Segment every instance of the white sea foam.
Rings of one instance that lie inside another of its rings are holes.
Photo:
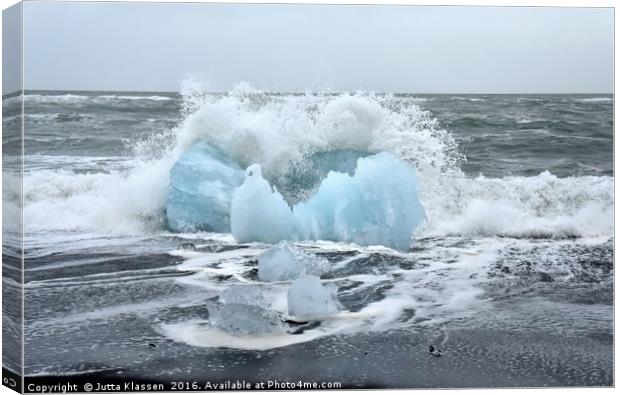
[[[593,97],[591,98],[578,98],[572,99],[575,101],[587,103],[590,102],[613,102],[613,98],[611,97]]]
[[[157,95],[89,95],[67,94],[25,94],[24,99],[25,103],[40,103],[44,104],[49,103],[66,103],[75,104],[91,102],[100,103],[109,102],[119,100],[133,100],[156,101],[166,101],[173,100],[174,97]]]
[[[486,99],[482,98],[466,97],[458,96],[454,96],[450,98],[453,100],[467,101],[474,102],[479,102],[486,101]]]
[[[170,168],[165,160],[142,163],[127,171],[115,171],[108,173],[91,173],[79,174],[65,170],[39,170],[26,173],[24,177],[24,221],[26,231],[57,230],[88,230],[105,232],[133,234],[163,228],[161,213],[166,201],[167,195],[166,187]],[[10,184],[11,189],[19,188],[20,184]]]
[[[559,178],[546,171],[537,176],[527,177],[488,178],[481,176],[474,179],[459,177],[447,177],[435,183],[426,183],[421,197],[426,209],[429,220],[424,228],[419,231],[423,235],[480,235],[489,236],[496,235],[518,237],[548,237],[555,238],[589,236],[611,236],[613,232],[613,177],[593,176]]]

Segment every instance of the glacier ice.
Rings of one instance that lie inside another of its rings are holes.
[[[260,281],[270,282],[294,280],[303,274],[309,274],[318,275],[322,274],[328,270],[329,264],[326,259],[305,252],[287,241],[283,241],[273,246],[259,256],[258,261],[258,276]]]
[[[354,176],[341,173],[331,172],[323,182],[316,193],[310,199],[295,206],[294,211],[299,223],[300,239],[320,239],[350,241],[361,245],[379,244],[400,249],[407,249],[411,242],[411,233],[425,219],[424,210],[418,198],[418,185],[414,170],[405,162],[387,153],[381,153],[373,156],[359,159]]]
[[[269,300],[259,287],[247,285],[234,285],[227,288],[220,294],[219,298],[220,304],[215,306],[210,309],[211,319],[215,327],[232,334],[262,334],[282,332],[285,328],[280,317],[276,312],[268,309],[269,304]]]
[[[234,191],[231,209],[231,228],[233,236],[240,242],[256,241],[274,243],[283,240],[303,240],[314,239],[352,242],[363,245],[378,244],[399,249],[406,249],[410,246],[412,232],[425,218],[424,210],[418,198],[418,185],[414,170],[405,162],[388,153],[381,153],[358,159],[354,175],[330,171],[315,193],[307,200],[294,205],[291,210],[280,193],[262,177],[260,165],[254,164],[247,169],[245,182]]]
[[[219,296],[220,302],[224,304],[235,304],[233,303],[241,304],[261,306],[267,305],[267,299],[262,291],[260,287],[247,285],[232,285],[225,289]]]
[[[259,306],[237,303],[227,303],[213,310],[213,322],[216,327],[226,332],[234,334],[261,334],[282,332],[285,328],[278,314],[274,312]]]
[[[254,164],[247,168],[245,181],[233,194],[231,208],[231,231],[237,241],[242,242],[260,241],[268,243],[275,243],[279,241],[289,239],[294,233],[295,226],[293,214],[282,195],[275,190],[270,185],[262,176],[260,165]]]
[[[170,180],[166,210],[167,224],[169,229],[175,232],[209,231],[222,232],[230,232],[230,209],[233,190],[242,184],[245,178],[243,169],[223,151],[204,141],[196,143],[176,161],[170,172]],[[309,192],[316,188],[329,171],[334,170],[352,174],[358,158],[369,154],[363,152],[347,150],[310,153],[306,162],[291,164],[285,175],[275,179],[275,184],[287,202],[294,203],[307,198]]]
[[[338,313],[341,307],[336,294],[337,290],[333,283],[326,287],[322,285],[319,277],[311,275],[303,275],[293,282],[287,294],[288,309],[289,315],[294,317],[299,320],[309,320],[320,319],[332,316]]]
[[[283,240],[328,240],[352,242],[362,245],[379,244],[398,249],[408,249],[412,232],[425,218],[424,210],[418,198],[418,185],[414,170],[410,165],[388,153],[371,154],[352,150],[311,153],[307,162],[294,165],[272,185],[263,177],[261,166],[257,164],[249,166],[245,172],[223,151],[201,141],[182,154],[171,170],[166,215],[169,230],[181,232],[202,231],[231,232],[238,242],[257,242],[276,243]]]
[[[300,163],[295,163],[291,164],[285,175],[274,180],[278,190],[289,204],[295,204],[308,198],[313,191],[315,191],[331,170],[332,171],[353,175],[359,158],[365,157],[372,154],[366,152],[347,149],[337,149],[339,150],[314,152],[308,155],[307,160]]]
[[[183,232],[202,230],[220,232],[230,232],[230,205],[234,189],[243,183],[244,173],[242,169],[224,153],[203,142],[197,142],[189,150],[182,154],[171,170],[169,191],[166,212],[168,226],[172,231]]]

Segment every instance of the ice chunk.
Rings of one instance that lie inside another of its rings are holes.
[[[362,152],[340,151],[316,157],[325,161],[324,168],[315,164],[306,173],[300,170],[289,173],[289,195],[304,195],[307,188],[314,187],[317,179],[327,174],[311,197],[290,208],[282,195],[263,178],[260,165],[252,165],[246,170],[245,181],[242,169],[225,154],[204,142],[199,142],[182,155],[172,168],[168,201],[166,211],[168,226],[173,231],[192,231],[203,230],[219,232],[231,232],[240,243],[254,241],[274,243],[284,240],[296,240],[317,239],[352,242],[363,245],[378,244],[400,249],[409,248],[412,231],[425,219],[424,211],[418,197],[418,185],[414,170],[406,163],[387,153],[382,153],[364,157]],[[352,169],[353,162],[357,164],[354,173]],[[344,172],[328,171],[335,168]],[[338,167],[339,157],[343,163]]]
[[[231,207],[231,231],[237,241],[242,242],[258,241],[272,243],[289,239],[294,233],[295,226],[293,214],[281,194],[274,190],[262,176],[260,165],[256,164],[249,167],[246,171],[246,178],[242,185],[236,189],[233,195]]]
[[[259,280],[268,282],[294,280],[303,274],[307,274],[320,275],[327,271],[329,267],[328,261],[313,254],[306,253],[289,242],[283,241],[272,247],[259,256],[258,263],[258,274]]]
[[[280,317],[276,312],[269,310],[270,303],[268,297],[266,297],[261,287],[249,285],[234,285],[225,289],[220,295],[219,302],[221,303],[211,308],[212,320],[214,326],[224,331],[234,334],[261,334],[282,332],[285,328]]]
[[[261,290],[260,287],[248,285],[232,285],[224,290],[219,297],[221,303],[226,304],[238,303],[239,304],[254,305],[263,307],[268,304],[267,299]]]
[[[418,183],[413,168],[405,162],[387,153],[382,153],[369,157],[359,159],[355,173],[352,177],[347,174],[331,172],[323,182],[316,194],[307,201],[299,204],[294,207],[301,239],[322,239],[352,242],[363,245],[377,244],[400,249],[407,249],[411,243],[411,236],[416,227],[425,219],[425,213],[418,196]]]
[[[283,332],[285,328],[278,314],[274,312],[258,306],[239,303],[227,303],[222,305],[217,309],[213,309],[213,322],[214,326],[224,331],[234,334],[262,334]]]
[[[292,205],[307,199],[320,185],[330,171],[334,171],[353,175],[359,158],[368,156],[373,154],[367,152],[343,149],[338,150],[314,152],[309,154],[306,160],[296,163],[291,164],[289,170],[284,177],[279,177],[273,180],[287,202]]]
[[[189,231],[203,230],[219,232],[230,232],[230,204],[234,189],[243,183],[244,173],[227,155],[204,142],[198,142],[182,155],[171,170],[168,200],[166,208],[167,223],[170,230],[175,231]]]
[[[287,296],[289,314],[299,320],[305,320],[320,319],[332,316],[338,313],[340,306],[336,293],[337,289],[332,285],[327,287],[322,285],[319,277],[311,275],[304,275],[293,282]]]
[[[257,241],[272,243],[284,240],[299,240],[316,239],[352,242],[363,245],[379,244],[404,250],[410,246],[412,232],[426,217],[418,196],[418,184],[413,167],[386,152],[358,159],[357,167],[353,176],[346,173],[330,172],[321,184],[317,192],[305,202],[298,203],[291,211],[280,193],[271,188],[260,172],[260,166],[254,165],[249,168],[244,183],[234,191],[231,215],[233,236],[240,242]]]

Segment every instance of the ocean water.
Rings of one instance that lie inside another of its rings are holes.
[[[418,387],[611,385],[613,374],[613,96],[601,95],[397,95],[357,93],[299,94],[261,93],[241,83],[230,92],[215,94],[189,89],[180,93],[75,92],[28,92],[24,98],[24,148],[23,209],[25,257],[25,374],[34,377],[95,374],[99,377],[136,377],[163,382],[175,379],[321,380],[342,382],[343,387]],[[285,182],[289,170],[304,165],[306,154],[341,149],[391,153],[415,167],[427,220],[414,231],[410,250],[322,241],[296,242],[302,250],[322,256],[332,265],[321,280],[335,286],[343,310],[335,317],[305,327],[285,322],[284,333],[238,335],[219,330],[210,324],[222,293],[235,285],[258,290],[273,313],[285,318],[288,282],[258,282],[257,259],[270,245],[258,243],[238,244],[229,233],[173,233],[166,229],[165,210],[170,168],[184,151],[201,139],[224,150],[243,167],[259,162],[267,179]],[[4,219],[17,218],[20,191],[15,172],[20,164],[18,98],[3,98]],[[10,228],[5,234],[3,267],[8,274],[15,265]],[[429,357],[427,350],[431,343],[445,350],[442,358]],[[16,287],[12,279],[5,275],[5,293]],[[4,366],[17,366],[8,353]]]

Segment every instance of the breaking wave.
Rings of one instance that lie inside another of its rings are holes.
[[[165,210],[171,169],[176,160],[196,142],[204,141],[223,151],[243,168],[255,163],[261,164],[264,178],[276,185],[285,185],[293,168],[302,168],[312,155],[339,150],[351,150],[371,153],[388,152],[411,164],[416,170],[420,186],[420,199],[427,216],[426,222],[415,231],[418,237],[442,235],[470,235],[561,238],[587,236],[611,236],[613,232],[613,177],[557,177],[548,172],[532,177],[474,178],[466,176],[460,169],[465,160],[450,133],[413,98],[361,93],[286,95],[271,95],[253,89],[246,84],[240,84],[227,94],[210,94],[192,89],[182,92],[184,119],[174,130],[135,143],[132,163],[125,168],[103,169],[99,172],[78,173],[66,170],[27,170],[24,179],[24,214],[27,231],[48,230],[83,230],[122,233],[138,233],[165,230]],[[125,96],[103,95],[86,99],[76,95],[27,95],[26,100],[50,101],[103,100],[132,100]],[[16,205],[17,183],[9,183],[4,193]],[[139,100],[170,100],[159,96],[143,97]]]
[[[68,103],[72,104],[89,103],[87,102],[96,103],[109,102],[123,100],[136,101],[140,100],[159,101],[169,101],[174,99],[174,97],[158,95],[89,95],[67,94],[26,94],[23,99],[26,104],[31,103]]]

